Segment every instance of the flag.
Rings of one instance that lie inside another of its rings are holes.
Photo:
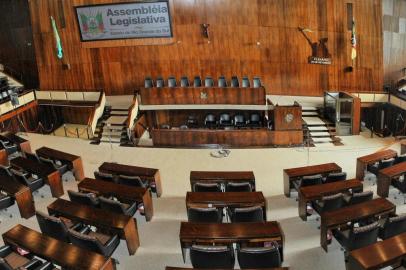
[[[56,24],[56,23],[53,17],[51,15],[51,23],[53,30],[56,45],[56,49],[57,57],[60,59],[64,58],[63,57],[63,50],[61,41]]]
[[[351,59],[354,60],[356,59],[357,55],[357,42],[356,35],[355,22],[353,18],[352,23],[352,27],[351,42],[352,48],[351,55]]]

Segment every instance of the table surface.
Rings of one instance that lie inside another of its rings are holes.
[[[323,213],[321,217],[322,223],[324,223],[328,226],[332,226],[337,225],[344,224],[351,221],[358,220],[363,218],[395,209],[395,205],[386,199],[382,198],[378,198],[372,200],[354,205],[341,208],[336,210],[330,211]]]
[[[254,172],[250,171],[191,171],[190,174],[190,180],[255,180]]]
[[[48,206],[48,210],[50,213],[54,212],[59,213],[63,216],[70,218],[78,219],[83,221],[84,223],[101,225],[101,226],[109,228],[121,230],[124,229],[129,222],[132,217],[92,207],[78,203],[69,201],[62,199],[58,199]]]
[[[106,264],[110,262],[110,258],[105,257],[97,253],[87,250],[78,247],[50,237],[28,228],[19,224],[3,234],[3,239],[12,244],[27,250],[38,256],[59,264],[59,265],[73,269],[102,269]]]
[[[313,175],[323,173],[327,173],[331,172],[340,171],[342,170],[340,166],[339,166],[335,163],[325,163],[327,164],[323,164],[308,166],[294,168],[284,169],[284,172],[290,177],[298,177],[302,176]]]
[[[44,156],[48,157],[52,159],[55,159],[63,161],[67,161],[72,162],[81,157],[79,157],[79,156],[64,152],[54,149],[46,147],[42,147],[38,149],[37,148],[36,153],[40,156]]]
[[[224,241],[230,240],[235,241],[250,239],[281,237],[283,238],[283,233],[278,222],[274,221],[268,222],[239,223],[205,223],[185,222],[181,222],[180,235],[180,240],[191,239],[214,239]]]
[[[28,187],[22,184],[11,177],[9,176],[0,175],[0,189],[6,192],[8,195],[13,196],[21,192],[25,192],[28,188],[29,189]]]
[[[149,189],[138,187],[134,187],[105,181],[88,178],[83,179],[78,185],[79,189],[91,190],[106,196],[110,196],[109,195],[128,200],[137,201],[142,200],[143,196]]]
[[[21,157],[17,157],[17,158],[11,160],[10,163],[13,166],[15,166],[23,169],[31,173],[33,173],[37,175],[42,177],[47,176],[57,171],[53,168],[52,167],[45,164]]]
[[[406,252],[406,233],[404,233],[387,239],[383,241],[376,242],[376,243],[350,252],[350,262],[352,258],[359,263],[364,269],[381,269],[383,265],[388,266],[392,263],[401,258],[405,256]]]
[[[106,171],[112,173],[125,175],[132,176],[147,176],[152,177],[157,173],[158,169],[142,167],[121,164],[108,162],[104,162],[99,168],[100,171]]]
[[[388,150],[385,150],[373,153],[372,154],[356,158],[360,161],[368,164],[373,163],[379,161],[386,158],[389,158],[397,156],[397,152],[391,149],[386,149]]]
[[[303,197],[309,200],[311,200],[319,198],[326,195],[337,193],[341,191],[350,189],[355,188],[359,188],[363,186],[363,184],[360,180],[354,179],[350,180],[341,181],[317,185],[308,186],[300,188],[300,192]]]
[[[401,163],[385,168],[379,171],[379,173],[391,178],[394,177],[398,176],[406,172],[406,162],[401,162]]]
[[[187,192],[186,199],[186,204],[193,203],[205,203],[209,204],[210,203],[218,205],[218,204],[222,204],[226,205],[243,203],[244,204],[250,204],[254,205],[259,204],[265,204],[266,201],[262,192]]]

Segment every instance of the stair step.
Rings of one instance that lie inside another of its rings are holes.
[[[113,108],[112,111],[119,111],[124,112],[122,111],[128,112],[128,108],[126,109]]]

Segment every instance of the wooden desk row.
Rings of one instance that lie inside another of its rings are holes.
[[[22,151],[31,153],[31,149],[30,142],[27,140],[12,133],[6,133],[0,134],[0,140],[7,141],[8,141],[13,144],[17,145],[19,151]],[[0,165],[7,166],[9,165],[8,155],[5,148],[2,145],[0,148]]]
[[[389,149],[387,150],[381,151],[373,153],[369,155],[364,156],[357,158],[356,171],[356,178],[362,181],[364,181],[363,180],[365,176],[365,170],[367,166],[373,164],[382,160],[392,158],[397,156],[397,152],[393,150]]]
[[[225,184],[229,182],[250,182],[253,192],[256,189],[255,184],[255,177],[253,171],[190,171],[190,183],[192,191],[194,184],[198,182],[213,183]]]

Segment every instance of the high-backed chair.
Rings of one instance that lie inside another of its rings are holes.
[[[248,77],[246,76],[245,75],[242,79],[242,87],[245,88],[249,88],[250,86],[250,81]]]
[[[118,179],[118,183],[120,184],[137,187],[141,187],[146,188],[148,185],[148,183],[143,181],[142,180],[139,176],[131,176],[119,175]]]
[[[146,77],[144,83],[144,88],[152,88],[153,86],[153,81],[151,77]]]
[[[214,183],[208,183],[196,182],[193,186],[193,191],[196,192],[221,192],[221,188],[220,184]]]
[[[367,170],[376,175],[378,175],[378,172],[383,169],[389,167],[393,165],[395,161],[395,158],[389,158],[391,159],[386,159],[382,160],[375,164],[367,166]]]
[[[315,211],[321,216],[324,212],[335,210],[341,208],[344,204],[343,195],[342,193],[339,193],[328,196],[324,196],[321,200],[319,200],[312,202],[312,206]]]
[[[78,224],[73,224],[70,226],[67,224],[61,219],[57,217],[48,215],[42,212],[38,211],[36,211],[36,216],[40,229],[42,233],[50,236],[51,237],[58,239],[62,241],[69,242],[69,234],[68,230],[71,229],[75,230],[79,229],[82,225],[83,224],[77,223]]]
[[[212,77],[209,76],[205,78],[205,84],[204,82],[205,87],[214,87],[214,81]]]
[[[383,240],[397,235],[406,232],[406,214],[402,214],[398,216],[391,216],[384,219],[382,219],[380,228],[379,233],[379,237]]]
[[[46,164],[52,168],[56,170],[62,175],[68,171],[68,167],[67,164],[57,163],[54,160],[42,157],[39,157],[40,162]]]
[[[261,117],[258,113],[253,113],[249,115],[251,116],[250,117],[248,121],[248,125],[253,128],[256,128],[261,127],[262,124]]]
[[[115,177],[111,174],[109,173],[105,173],[98,171],[94,171],[94,175],[95,179],[104,181],[109,182],[117,182]]]
[[[333,230],[333,234],[336,239],[347,252],[350,251],[361,248],[374,243],[377,241],[379,230],[379,225],[377,221],[373,223],[362,227],[355,227],[344,230]]]
[[[406,161],[406,154],[402,154],[404,155],[400,155],[395,158],[395,160],[394,164],[398,164]]]
[[[227,182],[225,189],[226,192],[250,192],[252,191],[252,187],[250,183],[248,182]]]
[[[346,172],[339,172],[335,173],[329,173],[326,178],[324,182],[324,183],[328,183],[341,181],[346,180],[347,175]]]
[[[162,77],[158,77],[156,80],[156,86],[157,88],[161,88],[165,86],[165,83],[163,78]]]
[[[229,127],[233,125],[233,122],[231,117],[230,114],[226,113],[222,113],[219,118],[219,125],[222,127]]]
[[[403,194],[404,204],[406,204],[406,195],[405,197],[406,189],[406,174],[404,174],[403,177],[402,177],[398,179],[393,179],[391,183],[393,186],[399,190],[399,192]],[[396,199],[397,199],[396,195],[395,198]]]
[[[168,79],[168,87],[172,88],[177,86],[176,78],[172,76],[171,75]]]
[[[187,76],[182,76],[180,80],[180,86],[183,87],[189,87],[190,85],[189,80]]]
[[[258,77],[254,77],[253,80],[253,86],[254,88],[258,88],[262,87],[261,79]]]
[[[200,76],[195,76],[193,83],[193,86],[196,87],[201,87],[202,85],[202,81]]]
[[[85,193],[68,190],[68,195],[71,201],[74,202],[86,205],[93,207],[99,207],[99,200],[94,193]]]
[[[231,81],[231,87],[239,87],[239,80],[237,76],[232,76]]]
[[[205,119],[204,123],[207,128],[214,128],[218,125],[217,124],[216,118],[214,114],[207,114],[205,118]]]
[[[239,264],[241,269],[250,269],[271,268],[276,268],[281,266],[282,262],[280,253],[277,245],[270,247],[237,247],[237,256]]]
[[[28,159],[36,162],[40,162],[40,161],[37,155],[33,153],[23,152],[23,155]]]
[[[238,128],[246,127],[246,120],[244,115],[242,114],[236,114],[234,117],[234,126]]]
[[[322,184],[322,175],[318,174],[314,175],[304,176],[302,178],[293,182],[293,185],[296,190],[299,191],[300,187],[315,185]]]
[[[254,207],[234,208],[229,208],[229,214],[231,222],[263,222],[264,220],[264,215],[263,210],[261,206],[252,206]]]
[[[222,222],[223,212],[223,208],[194,208],[192,207],[188,209],[187,213],[189,222],[214,223],[220,223]]]
[[[218,80],[218,87],[224,88],[228,86],[227,83],[227,81],[225,77],[224,76],[220,76]]]
[[[193,115],[189,115],[187,119],[187,126],[190,128],[197,128],[198,126],[198,121],[197,117]]]
[[[24,185],[28,186],[32,192],[33,192],[39,189],[43,186],[44,186],[44,182],[42,178],[34,178],[31,174],[20,171],[14,169],[10,169],[11,173],[13,174],[14,178]]]
[[[231,246],[213,246],[193,245],[190,249],[190,257],[193,268],[208,269],[233,269],[235,264],[234,251]]]
[[[119,244],[121,239],[116,235],[110,235],[102,234],[98,232],[92,232],[89,227],[87,230],[83,230],[79,232],[70,229],[69,232],[70,240],[73,244],[82,248],[86,249],[102,254],[103,256],[110,257]]]
[[[353,193],[349,196],[346,196],[344,199],[346,204],[348,205],[352,205],[372,200],[373,196],[373,191],[364,191],[366,192],[361,192]]]
[[[0,139],[0,144],[6,151],[7,155],[11,155],[17,152],[18,150],[18,146],[7,141],[1,140]]]
[[[129,216],[133,216],[136,212],[138,208],[137,207],[137,202],[134,202],[131,204],[122,203],[118,201],[109,199],[104,197],[99,197],[100,207],[105,210]]]
[[[32,270],[41,265],[41,261],[35,258],[31,259],[21,255],[16,252],[14,252],[11,246],[6,245],[2,247],[0,247],[0,269],[2,270],[6,270],[23,269]]]

